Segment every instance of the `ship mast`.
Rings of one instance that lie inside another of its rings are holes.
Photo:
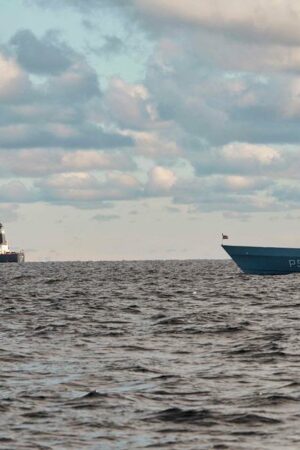
[[[0,254],[4,254],[9,252],[8,244],[6,238],[4,229],[2,224],[0,222]]]

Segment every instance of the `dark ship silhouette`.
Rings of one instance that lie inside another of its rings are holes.
[[[23,251],[19,252],[13,251],[10,250],[5,236],[5,232],[2,224],[0,222],[0,263],[21,263],[25,261],[25,256]]]

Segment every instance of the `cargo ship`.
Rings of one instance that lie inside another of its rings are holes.
[[[224,245],[222,241],[222,247],[242,271],[247,274],[260,275],[281,275],[300,272],[300,248],[267,247],[240,246],[232,245]],[[225,239],[229,239],[226,235]]]
[[[25,255],[23,251],[18,252],[16,251],[11,251],[9,248],[8,243],[6,239],[5,232],[2,224],[0,222],[0,263],[21,263],[25,261]]]

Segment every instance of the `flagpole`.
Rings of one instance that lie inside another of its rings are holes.
[[[223,243],[224,239],[229,239],[229,236],[228,235],[224,235],[222,232],[222,238],[221,245],[223,245]]]

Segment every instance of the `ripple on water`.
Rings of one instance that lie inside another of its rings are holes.
[[[299,420],[299,369],[300,365],[299,296],[300,277],[295,275],[284,277],[253,277],[240,274],[232,263],[225,261],[149,261],[145,262],[28,263],[21,265],[1,265],[0,338],[0,425],[2,430],[0,446],[8,450],[19,448],[64,449],[100,448],[105,449],[163,448],[182,449],[296,449],[300,441]]]

